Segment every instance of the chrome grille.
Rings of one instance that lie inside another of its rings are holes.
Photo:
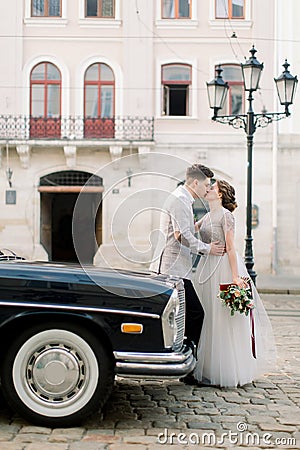
[[[179,311],[176,317],[177,333],[176,339],[173,346],[173,351],[177,351],[181,350],[183,342],[185,329],[185,292],[183,282],[181,282],[176,285],[178,291],[179,303]]]

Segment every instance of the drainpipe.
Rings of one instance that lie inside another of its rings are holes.
[[[271,270],[272,274],[277,274],[278,270],[278,255],[277,216],[278,194],[277,196],[278,182],[278,135],[279,125],[277,121],[273,122],[272,151],[272,245],[271,266]],[[274,69],[273,73],[276,74],[278,70],[278,2],[281,0],[275,0],[274,5]],[[277,111],[278,105],[278,101],[277,96],[276,89],[274,89],[273,101],[274,109],[272,110]]]

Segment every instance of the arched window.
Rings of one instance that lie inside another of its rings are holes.
[[[48,62],[44,62],[37,65],[32,69],[30,79],[30,106],[31,126],[30,133],[32,137],[60,137],[61,119],[61,76],[60,72],[56,66]]]
[[[229,86],[229,90],[226,103],[223,109],[219,114],[224,115],[230,114],[235,115],[242,114],[244,109],[244,86],[241,67],[240,65],[228,64],[222,64],[221,66],[223,70],[222,75],[223,79],[227,82]]]
[[[84,104],[85,126],[85,136],[98,138],[101,137],[114,137],[114,110],[115,82],[113,70],[108,65],[101,63],[97,63],[92,65],[86,70],[84,82]]]
[[[191,66],[182,64],[167,64],[162,66],[162,85],[163,95],[162,114],[169,116],[185,116],[189,115],[190,99],[189,100],[190,95],[189,88],[192,82],[191,77]]]

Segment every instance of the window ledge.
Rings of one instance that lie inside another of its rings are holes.
[[[40,17],[36,18],[30,17],[32,18],[25,18],[24,20],[24,24],[30,26],[36,26],[57,27],[64,27],[68,24],[68,20],[64,18],[47,18],[49,17],[41,18]]]
[[[156,116],[156,120],[164,120],[162,121],[169,120],[195,120],[198,118],[195,116],[169,116],[166,115],[162,116]]]
[[[191,28],[189,29],[197,28],[198,26],[198,22],[197,20],[189,19],[158,19],[160,20],[156,20],[156,24],[157,28],[171,28],[184,29]]]
[[[224,29],[224,27],[230,23],[234,29],[251,28],[254,21],[242,19],[230,19],[232,20],[224,19],[215,19],[213,20],[209,20],[209,23],[212,29]]]
[[[122,22],[121,20],[115,19],[97,19],[83,18],[85,19],[80,19],[78,22],[80,27],[85,28],[118,28],[121,26]]]

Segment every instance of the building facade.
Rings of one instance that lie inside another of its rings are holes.
[[[147,268],[153,252],[160,209],[167,194],[183,179],[187,165],[197,161],[211,167],[218,178],[224,178],[235,185],[239,206],[236,212],[238,251],[244,251],[247,154],[244,130],[213,122],[207,101],[206,82],[214,78],[216,67],[221,64],[224,78],[231,86],[223,114],[241,114],[247,110],[247,98],[243,86],[240,64],[254,43],[257,50],[257,57],[264,65],[259,91],[255,93],[254,107],[257,112],[279,110],[273,78],[281,73],[284,59],[288,58],[293,74],[299,73],[300,65],[297,38],[297,2],[290,0],[291,8],[280,0],[207,0],[11,0],[8,5],[0,5],[2,55],[0,77],[0,125],[2,210],[0,232],[0,245],[31,259],[74,261],[80,255],[80,261],[132,268]],[[297,169],[299,160],[299,133],[297,125],[300,108],[296,99],[291,118],[256,130],[254,141],[253,166],[254,242],[255,268],[257,272],[296,272],[300,266],[299,188],[300,180]]]

